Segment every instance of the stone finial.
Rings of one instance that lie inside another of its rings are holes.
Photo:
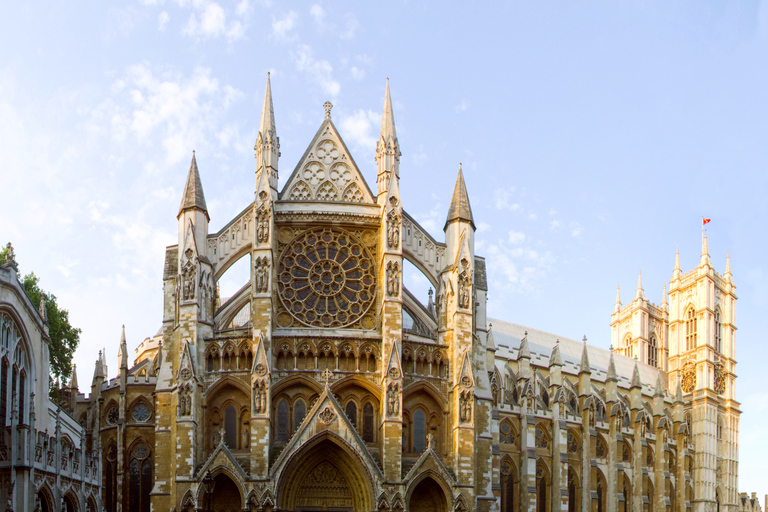
[[[11,242],[7,242],[6,248],[5,261],[1,264],[7,265],[11,267],[18,272],[18,265],[15,258],[15,253],[13,248]]]
[[[644,293],[643,292],[642,279],[642,275],[641,270],[639,270],[638,277],[637,289],[636,292],[635,299],[645,299]]]
[[[618,377],[616,372],[614,358],[614,354],[612,350],[611,350],[609,362],[609,368],[608,366],[606,381],[611,381],[616,382],[618,381]]]
[[[677,380],[677,384],[674,401],[676,403],[683,403],[683,394],[681,386],[681,380],[679,377]]]
[[[732,282],[732,276],[731,272],[730,257],[728,252],[727,254],[726,263],[724,277],[725,278],[727,282]]]
[[[591,374],[591,368],[589,359],[588,354],[588,346],[586,342],[587,340],[586,336],[584,336],[583,341],[583,348],[579,373],[580,374],[584,373]]]
[[[660,369],[657,375],[657,379],[654,393],[653,397],[660,396],[664,397],[664,389],[661,377],[661,372]]]
[[[617,290],[615,303],[614,312],[619,312],[621,308],[620,285],[617,285]]]
[[[557,366],[561,367],[563,364],[561,355],[560,350],[560,343],[558,338],[553,348],[549,362],[549,367]]]
[[[528,345],[527,334],[528,334],[526,330],[523,339],[522,339],[519,347],[517,360],[526,359],[530,359],[531,357],[530,350]]]
[[[702,241],[702,253],[701,257],[700,266],[709,265],[711,264],[710,260],[708,246],[707,233],[708,232],[704,231]]]
[[[321,374],[323,378],[325,383],[325,387],[328,388],[329,386],[329,382],[333,376],[333,372],[330,370],[326,368]]]
[[[639,388],[642,386],[639,374],[639,369],[638,362],[636,359],[632,377],[630,389]]]
[[[681,266],[680,265],[679,248],[676,248],[676,252],[675,265],[672,278],[673,280],[678,279],[682,276]]]
[[[666,311],[668,308],[668,301],[666,288],[666,284],[663,285],[662,305],[661,303],[662,309]]]
[[[330,119],[331,115],[331,110],[333,107],[332,103],[330,101],[326,101],[323,105],[324,108],[326,113],[326,119]]]

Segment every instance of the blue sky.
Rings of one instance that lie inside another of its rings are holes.
[[[608,348],[610,316],[618,283],[626,303],[634,294],[638,268],[642,268],[646,297],[659,304],[679,247],[684,272],[699,264],[701,216],[710,217],[709,245],[714,267],[722,273],[728,251],[737,288],[738,398],[742,401],[740,490],[767,493],[762,477],[768,470],[768,393],[762,380],[767,353],[768,265],[766,239],[768,184],[768,13],[764,3],[750,0],[714,2],[507,2],[484,8],[462,2],[259,2],[255,0],[148,0],[132,2],[17,2],[6,5],[0,26],[0,141],[3,206],[0,210],[0,242],[13,241],[23,272],[34,270],[84,331],[77,359],[80,383],[88,385],[97,351],[105,346],[113,375],[122,323],[131,349],[161,326],[163,247],[176,243],[176,217],[192,150],[196,152],[214,232],[251,201],[255,184],[253,151],[267,71],[271,71],[276,123],[281,142],[280,175],[285,181],[322,121],[324,100],[334,102],[333,118],[369,184],[375,185],[374,153],[386,80],[389,76],[401,150],[401,190],[405,209],[439,239],[458,167],[462,163],[478,230],[475,249],[488,259],[490,315]],[[224,275],[223,292],[239,289],[247,270],[241,265]],[[426,300],[424,279],[412,272],[405,282]]]

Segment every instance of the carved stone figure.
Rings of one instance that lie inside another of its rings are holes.
[[[267,257],[257,257],[254,263],[255,269],[255,285],[256,293],[267,293],[269,288],[269,261]]]
[[[250,425],[246,423],[246,424],[243,425],[242,432],[242,447],[247,449],[249,447],[250,433]]]
[[[195,297],[196,275],[196,266],[192,258],[193,252],[190,248],[185,253],[187,261],[183,267],[182,272],[183,279],[182,280],[182,294],[183,300],[193,300]]]
[[[255,413],[260,413],[265,412],[266,408],[266,385],[265,381],[261,380],[255,380],[253,386],[253,398],[254,402],[253,407]]]
[[[399,285],[400,273],[399,266],[397,262],[390,261],[387,265],[387,280],[387,295],[393,297],[397,297],[399,293],[400,286]]]
[[[396,209],[392,209],[387,216],[387,246],[392,249],[396,249],[399,247],[400,235],[400,218]],[[392,203],[394,200],[393,206],[397,203],[397,199],[393,197],[389,199]]]
[[[460,398],[460,402],[459,407],[460,411],[460,421],[467,422],[471,421],[472,413],[472,394],[470,390],[466,390],[461,393]]]
[[[427,447],[429,449],[435,450],[435,435],[431,432],[426,435]]]
[[[258,243],[264,243],[268,241],[270,220],[269,215],[269,209],[265,204],[261,204],[258,209],[256,215],[256,238]]]
[[[469,272],[468,263],[466,259],[462,259],[461,262],[462,269],[459,275],[459,298],[458,296],[459,303],[459,307],[463,309],[469,309],[471,304],[471,278]]]
[[[399,407],[400,403],[399,394],[399,386],[396,384],[390,384],[388,388],[387,395],[387,407],[388,415],[394,416],[399,414]]]

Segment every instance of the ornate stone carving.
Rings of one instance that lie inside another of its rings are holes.
[[[267,256],[263,256],[261,257],[257,257],[254,262],[254,282],[256,293],[267,293],[269,290],[269,260]]]
[[[292,317],[305,326],[318,327],[345,327],[361,320],[372,306],[375,295],[375,268],[374,259],[367,248],[350,232],[328,227],[316,228],[302,232],[287,245],[280,258],[277,275],[277,284],[282,305]]]
[[[191,384],[188,382],[180,385],[178,389],[178,403],[177,407],[179,416],[188,416],[192,414],[192,398],[191,394],[192,388]]]
[[[256,212],[256,239],[258,243],[264,243],[269,240],[270,218],[270,211],[266,203],[262,203],[258,208]],[[268,194],[264,191],[259,193],[266,195]],[[266,197],[261,200],[266,200]]]
[[[256,379],[253,384],[253,409],[254,413],[258,414],[266,412],[267,406],[267,396],[266,392],[267,388],[267,384],[265,379]]]
[[[689,360],[684,366],[681,373],[681,387],[683,392],[688,393],[692,392],[696,385],[697,380],[696,371],[695,365]]]
[[[387,265],[386,277],[387,281],[387,295],[391,297],[395,297],[399,296],[400,284],[400,273],[399,264],[393,261],[389,261]]]
[[[400,239],[400,217],[396,208],[398,201],[396,197],[393,196],[388,199],[393,208],[387,215],[387,246],[391,249],[396,249],[399,247]]]
[[[182,268],[182,294],[183,300],[194,300],[195,296],[196,276],[196,265],[193,259],[194,253],[192,249],[187,249],[185,252],[186,262]]]
[[[723,368],[723,364],[719,361],[715,364],[714,375],[714,389],[717,394],[721,394],[725,392],[726,384],[725,378],[725,374]]]
[[[318,416],[320,421],[325,424],[328,425],[334,421],[336,417],[336,413],[332,411],[330,407],[326,407]]]
[[[470,422],[472,419],[472,400],[473,402],[472,393],[470,390],[465,390],[461,392],[459,401],[460,417],[461,422]]]
[[[399,385],[395,383],[391,383],[388,387],[387,394],[387,412],[389,416],[395,416],[399,414],[400,404],[400,394]]]
[[[458,307],[464,309],[469,309],[471,305],[471,281],[472,279],[466,258],[462,258],[461,263],[460,261],[461,268],[458,279],[459,288]]]

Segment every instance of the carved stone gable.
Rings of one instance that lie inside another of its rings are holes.
[[[374,199],[366,183],[332,122],[326,119],[283,189],[280,196],[282,200],[295,201],[312,201],[358,203],[375,203]]]

